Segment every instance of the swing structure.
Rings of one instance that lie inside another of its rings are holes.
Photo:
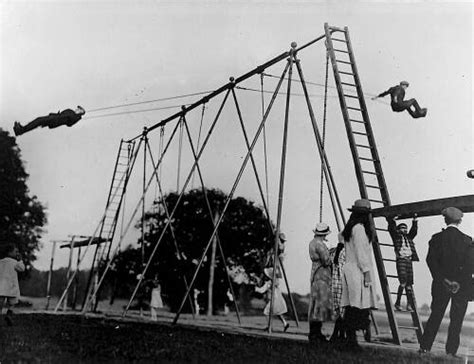
[[[191,295],[196,279],[210,248],[214,243],[225,267],[229,288],[231,292],[238,321],[241,325],[241,317],[233,289],[226,258],[219,236],[219,228],[248,164],[250,164],[258,187],[258,192],[268,224],[268,233],[273,239],[273,261],[280,264],[297,326],[298,318],[283,263],[278,254],[279,235],[281,231],[290,115],[290,103],[293,83],[300,84],[321,163],[319,220],[323,218],[323,185],[326,186],[337,227],[340,232],[346,221],[325,147],[328,79],[330,63],[333,71],[340,106],[348,139],[361,198],[369,199],[376,208],[377,214],[371,215],[370,219],[375,238],[372,244],[386,311],[394,343],[401,345],[400,329],[415,330],[419,340],[422,334],[422,326],[416,309],[411,313],[413,325],[408,327],[398,325],[391,298],[392,294],[388,279],[398,279],[397,274],[386,274],[386,265],[395,268],[395,259],[386,257],[394,255],[393,245],[382,240],[383,233],[389,239],[388,231],[376,217],[390,217],[392,208],[379,157],[349,36],[348,28],[339,28],[326,25],[324,34],[302,46],[292,43],[290,49],[239,77],[230,77],[229,82],[190,105],[182,107],[180,111],[145,129],[138,135],[126,141],[121,141],[105,211],[85,250],[91,246],[94,237],[106,237],[107,243],[96,247],[92,269],[88,287],[82,308],[83,314],[93,307],[100,289],[126,234],[140,210],[142,214],[141,232],[142,272],[123,314],[126,315],[167,231],[171,233],[177,259],[183,259],[173,227],[173,218],[189,185],[194,183],[196,173],[213,228],[192,277],[181,275],[186,289],[173,323],[177,323],[187,300],[193,309]],[[224,108],[227,103],[232,104],[238,119],[245,145],[245,155],[222,208],[218,210],[212,206],[209,200],[200,163]],[[167,220],[149,256],[145,258],[144,241],[145,196],[155,182],[160,201],[164,201],[164,189],[162,185],[162,164],[174,138],[178,138],[178,168],[176,188],[178,197],[174,206],[162,204]],[[267,127],[272,120],[269,116],[285,80],[286,84],[281,151],[275,226],[270,217],[267,154]],[[323,131],[321,135],[298,54],[321,40],[325,42],[326,54],[325,90],[323,112]],[[255,76],[260,76],[261,106],[262,113],[260,121],[253,135],[249,135],[236,90],[246,89],[240,84]],[[123,206],[128,182],[138,156],[143,148],[143,165],[142,196],[134,208],[128,223],[122,225],[121,233],[114,243],[115,230]],[[265,70],[286,61],[267,105],[264,99],[264,77],[269,75]],[[204,114],[207,104],[224,95],[206,134],[202,134]],[[181,152],[186,139],[193,159],[189,171],[181,185],[182,156]],[[198,111],[202,106],[197,144],[193,139],[188,120],[193,110]],[[263,140],[265,181],[261,182],[255,158],[257,143]],[[155,161],[149,141],[149,135],[156,129],[160,130],[159,156]],[[268,329],[272,332],[273,311],[276,273],[277,269],[273,269],[272,285]],[[56,312],[65,298],[74,278],[73,273],[56,307]],[[174,122],[174,127],[164,143],[165,128]],[[147,157],[152,163],[151,175],[146,175]],[[412,216],[415,210],[411,208],[403,210],[407,216]],[[79,266],[86,252],[78,261]],[[474,202],[470,207],[474,212]]]

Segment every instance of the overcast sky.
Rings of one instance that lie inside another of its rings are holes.
[[[473,168],[472,69],[472,4],[468,2],[392,2],[220,1],[173,2],[155,1],[79,1],[27,2],[2,1],[1,6],[0,45],[0,127],[11,131],[15,120],[25,123],[38,116],[81,105],[89,112],[73,128],[39,129],[16,138],[29,175],[28,188],[47,206],[48,222],[36,268],[47,269],[51,250],[50,240],[67,238],[69,234],[92,234],[103,212],[119,141],[139,135],[144,126],[151,126],[179,110],[179,108],[117,115],[110,114],[193,103],[200,96],[99,111],[95,109],[212,90],[226,83],[230,76],[239,76],[289,49],[292,40],[301,45],[323,34],[325,21],[339,27],[348,26],[385,176],[393,204],[472,193],[473,181],[465,177],[466,170]],[[293,88],[282,226],[288,238],[285,262],[292,289],[300,293],[308,293],[310,265],[307,249],[315,223],[319,220],[319,158],[298,83]],[[234,107],[227,105],[203,160],[203,173],[207,185],[229,192],[246,151]],[[327,141],[328,155],[344,206],[349,207],[359,195],[332,74],[330,74]],[[269,194],[273,220],[276,216],[284,102],[281,95],[270,116],[268,130]],[[441,217],[420,220],[420,233],[415,241],[422,261],[415,265],[415,287],[419,303],[428,302],[430,277],[425,261],[429,237],[444,225]],[[406,113],[392,113],[387,98],[378,102],[370,100],[368,96],[379,93],[402,80],[410,81],[407,97],[415,97],[429,112],[425,119],[413,119]],[[323,84],[325,79],[324,43],[320,42],[299,54],[307,81]],[[245,120],[252,136],[261,115],[260,93],[252,91],[237,90]],[[174,144],[164,165],[163,185],[167,191],[176,190],[178,147]],[[235,193],[261,204],[254,177],[247,172]],[[132,180],[126,206],[134,208],[140,195],[142,170],[138,168]],[[321,123],[324,88],[310,84],[311,100]],[[206,108],[202,130],[207,130],[222,98],[218,98]],[[188,116],[194,138],[198,135],[201,112],[200,107]],[[189,147],[184,146],[181,176],[182,183],[190,165]],[[325,196],[323,219],[337,231]],[[255,150],[261,176],[264,180],[262,142]],[[473,226],[472,215],[465,217],[462,229],[472,236]],[[67,251],[57,253],[56,266],[67,264]],[[152,146],[158,153],[159,131],[149,134]],[[261,87],[257,77],[241,85],[251,89]],[[265,77],[265,89],[273,91],[276,79]],[[266,72],[277,75],[283,71],[284,61]],[[146,198],[148,207],[157,193],[153,186]],[[137,234],[132,232],[124,244],[133,243]],[[265,93],[265,104],[271,96]],[[335,243],[334,233],[329,239]]]

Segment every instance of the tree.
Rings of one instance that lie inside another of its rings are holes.
[[[177,255],[175,243],[170,228],[167,229],[159,246],[145,278],[151,279],[158,274],[162,287],[163,298],[173,311],[177,310],[185,292],[183,278],[185,274],[189,284],[214,228],[212,220],[216,217],[210,215],[201,189],[195,189],[184,194],[174,215],[171,224],[181,256]],[[226,257],[226,265],[233,274],[237,273],[247,283],[249,277],[261,275],[266,255],[273,245],[272,233],[262,208],[240,196],[231,200],[218,231],[219,239]],[[178,199],[177,193],[170,193],[161,201],[157,201],[155,207],[145,215],[145,256],[149,257],[168,220],[164,207],[164,202],[171,213]],[[215,258],[214,287],[213,303],[215,307],[222,307],[227,298],[228,283],[224,264],[218,248]],[[211,250],[210,248],[198,274],[194,288],[200,291],[199,303],[201,307],[206,308]],[[222,212],[227,195],[216,189],[207,189],[207,194],[213,211]],[[134,269],[141,268],[137,263],[126,263],[119,256],[116,265],[117,270],[129,272],[129,281],[134,280],[138,272]],[[122,255],[133,256],[128,248]],[[235,278],[233,284],[237,285],[243,283]],[[185,309],[189,311],[190,307],[186,305]]]
[[[37,196],[30,196],[26,183],[28,176],[24,168],[19,147],[17,146],[15,138],[10,136],[8,132],[0,128],[0,248],[4,248],[6,244],[11,243],[16,244],[28,269],[31,269],[32,262],[36,259],[35,255],[40,246],[40,240],[46,220],[45,209],[42,204],[38,201]]]

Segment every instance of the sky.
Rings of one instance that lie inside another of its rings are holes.
[[[287,50],[293,41],[301,45],[324,34],[324,23],[348,28],[392,204],[471,194],[474,182],[465,177],[466,170],[473,168],[472,69],[472,2],[382,1],[363,2],[357,1],[172,1],[1,1],[0,9],[0,127],[11,132],[14,120],[25,123],[39,116],[80,105],[87,110],[85,117],[72,128],[38,129],[16,138],[29,176],[28,189],[47,206],[48,222],[35,268],[48,270],[53,239],[66,239],[73,234],[92,235],[103,213],[119,142],[140,135],[144,127],[150,127],[179,110],[180,105],[195,102],[200,96],[134,105],[129,104],[213,90]],[[310,265],[308,246],[315,223],[319,221],[320,163],[300,85],[293,82],[288,151],[283,200],[282,229],[288,237],[285,264],[292,290],[304,294],[309,292]],[[201,165],[206,185],[230,191],[246,151],[234,106],[229,102],[204,154]],[[327,151],[343,206],[350,207],[359,194],[333,79],[330,72],[327,105]],[[285,96],[278,96],[270,115],[266,132],[268,147],[268,193],[272,220],[276,218]],[[419,233],[415,241],[422,262],[415,263],[415,290],[420,304],[429,302],[431,278],[425,262],[429,238],[443,227],[442,217],[421,218]],[[388,98],[372,102],[369,98],[402,81],[410,81],[407,98],[415,97],[429,112],[425,119],[413,119],[406,113],[392,113]],[[252,90],[259,89],[261,80],[257,77],[245,82],[237,92],[249,135],[253,135],[261,118],[261,93]],[[319,42],[299,53],[306,80],[318,84],[325,83],[325,61],[324,44]],[[162,181],[165,191],[175,191],[177,187],[178,144],[174,141],[163,163]],[[136,167],[126,199],[126,222],[142,193],[143,167]],[[246,197],[261,205],[260,196],[249,164],[235,195]],[[308,86],[320,128],[322,124],[324,87],[312,84]],[[202,120],[202,140],[222,100],[221,95],[207,105]],[[331,227],[330,244],[335,245],[337,228],[325,194],[323,218]],[[193,138],[198,138],[202,109],[198,108],[187,116]],[[181,188],[191,163],[189,146],[183,147],[179,184]],[[265,180],[263,143],[260,138],[255,153],[261,179]],[[56,253],[55,267],[66,266],[69,252],[63,249]],[[150,133],[150,141],[156,157],[159,150],[159,130]],[[472,215],[466,215],[460,229],[473,234]],[[271,93],[275,87],[275,78],[266,76],[263,88]],[[145,197],[147,209],[158,192],[153,185]],[[135,243],[138,232],[132,228],[122,244]],[[265,71],[272,75],[281,75],[284,61]],[[268,104],[271,94],[264,93],[264,104]],[[151,167],[148,163],[145,174],[149,179]],[[199,187],[197,176],[190,185]],[[168,137],[173,123],[164,132]]]

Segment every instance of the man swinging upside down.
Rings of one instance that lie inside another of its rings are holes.
[[[77,106],[76,110],[68,109],[62,111],[57,113],[51,113],[46,116],[39,117],[35,119],[29,123],[23,126],[19,122],[15,122],[13,127],[15,135],[17,136],[21,135],[38,127],[44,127],[55,128],[64,125],[70,127],[77,123],[82,117],[85,113],[85,109],[80,106]]]
[[[394,86],[390,88],[386,91],[372,98],[374,100],[380,97],[383,97],[390,94],[391,98],[391,107],[394,112],[401,112],[407,110],[410,115],[414,118],[426,117],[427,112],[427,108],[421,108],[418,103],[414,98],[408,100],[404,100],[405,94],[405,90],[408,88],[409,84],[407,81],[401,81],[399,85]],[[414,111],[412,108],[413,105]]]

